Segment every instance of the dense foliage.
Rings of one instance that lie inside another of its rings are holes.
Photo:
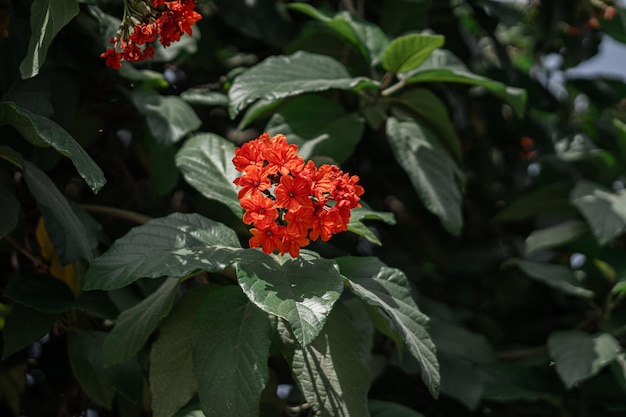
[[[214,0],[0,0],[0,311],[2,334],[0,373],[0,415],[49,416],[374,416],[618,416],[626,414],[626,309],[622,303],[626,293],[626,86],[623,80],[570,78],[564,71],[595,56],[603,37],[626,43],[626,9],[605,0],[560,0],[507,3],[489,0],[282,1]],[[278,149],[253,159],[250,142],[266,132],[265,138],[286,136]]]

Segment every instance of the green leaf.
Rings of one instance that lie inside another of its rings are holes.
[[[181,171],[186,181],[204,196],[224,203],[236,216],[241,217],[243,212],[237,194],[237,187],[232,183],[239,175],[232,162],[234,157],[235,147],[231,142],[215,134],[209,133],[200,133],[188,139],[176,155],[176,165]]]
[[[569,181],[564,181],[546,185],[525,193],[511,202],[501,211],[497,215],[495,219],[501,221],[521,220],[531,216],[539,215],[546,216],[563,216],[576,214],[576,210],[569,202],[569,196],[573,187],[573,183]]]
[[[380,60],[381,55],[388,43],[387,37],[383,31],[376,25],[368,21],[359,18],[346,11],[337,12],[334,16],[316,9],[312,5],[301,3],[294,3],[287,5],[290,9],[299,11],[323,23],[340,37],[355,47],[372,65],[376,65]]]
[[[47,175],[32,163],[25,161],[24,178],[29,189],[38,204],[45,222],[48,226],[54,223],[64,232],[51,234],[50,238],[62,263],[66,264],[84,259],[91,260],[93,256],[89,234],[84,225],[77,216],[66,199]]]
[[[33,273],[16,276],[8,282],[4,291],[4,295],[21,304],[39,311],[46,313],[61,313],[75,306],[75,300],[72,290],[61,280],[47,274]]]
[[[298,341],[306,347],[320,332],[334,304],[339,297],[343,289],[343,284],[338,272],[334,261],[325,259],[314,259],[306,260],[301,257],[286,260],[282,265],[270,256],[265,256],[259,261],[241,261],[236,264],[237,274],[240,286],[249,299],[265,312],[284,318],[290,325]]]
[[[176,297],[178,288],[178,279],[167,279],[155,292],[133,307],[124,311],[117,319],[117,324],[105,339],[103,349],[103,366],[111,366],[125,361],[142,348],[150,335],[157,327],[162,318],[168,314]]]
[[[229,112],[233,119],[245,107],[258,99],[274,101],[287,97],[309,92],[318,92],[333,89],[338,89],[355,91],[368,88],[378,88],[378,82],[364,77],[351,77],[343,65],[334,59],[327,56],[300,51],[288,56],[272,56],[236,77],[228,93],[230,101]]]
[[[401,36],[391,41],[387,46],[383,52],[382,59],[383,68],[387,71],[395,73],[404,72],[411,70],[419,66],[434,50],[443,46],[445,42],[444,36],[438,35],[408,34],[410,35]]]
[[[20,169],[23,169],[24,165],[22,155],[10,147],[4,145],[0,145],[0,159],[3,159],[14,165]],[[0,107],[1,109],[1,104]]]
[[[370,359],[371,334],[361,333],[354,319],[343,305],[338,304],[329,316],[326,325],[318,336],[311,344],[295,350],[291,365],[292,371],[303,395],[312,406],[316,416],[330,417],[369,416],[367,405],[367,395],[371,378],[369,367]]]
[[[193,369],[192,350],[192,336],[193,322],[200,305],[204,300],[208,292],[213,289],[209,286],[205,286],[190,290],[181,298],[172,311],[162,322],[158,338],[152,345],[150,356],[150,370],[149,377],[152,396],[152,406],[154,417],[169,417],[186,404],[197,392],[197,384]]]
[[[178,184],[180,177],[180,173],[175,164],[174,160],[176,152],[176,148],[174,144],[158,142],[150,133],[146,132],[144,139],[144,143],[148,151],[150,165],[150,169],[153,182],[159,195],[164,196],[172,191]]]
[[[626,191],[622,190],[616,193],[613,193],[601,185],[585,180],[580,180],[572,191],[570,196],[572,205],[576,206],[580,212],[589,224],[594,235],[597,239],[600,245],[605,245],[626,231]]]
[[[229,264],[240,246],[235,232],[222,224],[195,214],[174,213],[166,217],[152,220],[145,224],[134,228],[127,234],[114,242],[109,250],[94,260],[86,273],[84,289],[112,289],[124,287],[142,277],[155,278],[163,276],[182,277],[198,269],[204,269],[208,271],[221,271]]]
[[[419,310],[411,296],[409,283],[404,273],[397,269],[389,267],[376,258],[370,257],[363,258],[351,257],[342,257],[337,260],[341,273],[348,281],[350,290],[367,304],[380,307],[391,321],[395,331],[401,335],[412,355],[417,359],[422,379],[433,396],[438,397],[440,383],[439,367],[435,352],[435,347],[428,333],[429,318]]]
[[[0,106],[0,124],[7,124],[13,127],[28,141],[34,145],[41,147],[51,146],[63,155],[71,159],[81,177],[85,180],[92,190],[96,193],[103,187],[106,181],[101,170],[86,152],[69,134],[53,121],[47,118],[34,114],[12,102],[2,102]]]
[[[369,411],[371,417],[422,417],[424,415],[412,409],[397,403],[393,402],[370,399],[368,402]]]
[[[191,105],[210,106],[223,107],[227,107],[229,102],[228,97],[226,94],[205,88],[192,88],[181,93],[180,98]]]
[[[5,359],[14,353],[19,351],[49,332],[59,316],[58,314],[52,314],[46,313],[18,304],[14,304],[11,309],[7,317],[2,331],[3,337],[3,350],[2,359]]]
[[[20,213],[20,204],[16,197],[13,185],[9,176],[4,173],[0,173],[0,212],[2,215],[0,218],[0,239],[1,239],[8,234],[17,226],[19,213]]]
[[[534,231],[528,236],[525,242],[525,249],[526,255],[541,249],[556,247],[570,242],[587,233],[589,229],[585,223],[577,220],[571,220],[557,224],[557,225]]]
[[[567,294],[585,298],[590,298],[594,296],[593,291],[584,288],[569,266],[561,265],[554,265],[531,261],[520,260],[518,261],[509,261],[506,265],[516,265],[528,276]]]
[[[421,121],[427,125],[438,137],[451,155],[457,162],[461,162],[462,156],[461,145],[448,114],[448,111],[445,105],[434,93],[429,90],[421,88],[416,88],[405,92],[399,96],[388,99],[395,103],[401,104],[411,110],[417,117]]]
[[[539,400],[558,401],[563,398],[552,393],[553,387],[546,384],[546,378],[537,374],[533,369],[526,365],[501,361],[496,362],[481,366],[481,379],[484,383],[482,398],[486,400],[496,401],[502,403],[508,403],[512,402],[517,403],[521,400],[530,402],[534,402]]]
[[[31,15],[30,19],[31,35],[29,42],[27,55],[20,65],[20,72],[23,79],[34,77],[38,74],[45,61],[48,49],[53,39],[61,29],[79,13],[79,8],[76,0],[34,0],[31,6]]]
[[[264,116],[268,116],[272,114],[272,111],[283,104],[282,100],[265,99],[261,99],[256,101],[247,108],[238,125],[237,130],[241,131],[251,123],[258,118]]]
[[[439,217],[446,230],[455,235],[459,235],[463,225],[463,220],[461,210],[462,197],[456,179],[459,172],[455,163],[445,151],[440,147],[430,131],[411,120],[403,121],[390,117],[387,121],[386,131],[388,139],[395,157],[408,176],[421,201],[428,210]]]
[[[177,142],[187,134],[199,128],[202,123],[192,108],[184,101],[176,96],[163,96],[151,90],[138,90],[133,90],[132,99],[138,111],[146,117],[147,124],[152,134],[160,144],[172,144]]]
[[[126,79],[135,83],[140,83],[141,87],[146,88],[166,88],[170,85],[162,73],[156,71],[144,69],[145,70],[140,70],[131,65],[124,65],[118,70],[118,74]]]
[[[374,244],[383,245],[378,238],[361,220],[379,220],[392,225],[396,224],[394,215],[390,212],[380,212],[372,210],[366,207],[352,209],[350,219],[348,226],[348,230],[351,232],[363,237]]]
[[[561,331],[553,332],[548,339],[548,349],[550,356],[554,361],[557,373],[568,390],[581,381],[588,379],[595,375],[604,367],[614,360],[621,350],[619,342],[609,334],[603,333],[595,337],[587,333],[575,330],[576,331]]]
[[[272,136],[280,133],[284,134],[289,142],[298,145],[300,154],[306,160],[319,156],[327,156],[340,163],[344,161],[351,156],[359,141],[364,131],[364,121],[356,114],[347,114],[342,106],[317,95],[306,95],[297,98],[290,102],[286,108],[273,116],[266,127],[267,132]]]
[[[193,327],[193,363],[199,389],[198,393],[203,411],[207,417],[233,416],[238,417],[258,416],[261,393],[269,379],[267,360],[269,355],[271,327],[267,314],[258,308],[245,297],[238,286],[225,286],[210,293],[199,308]]]
[[[507,86],[504,84],[473,73],[455,56],[450,51],[444,50],[435,50],[422,64],[421,66],[410,72],[400,75],[401,79],[407,84],[423,82],[450,82],[466,84],[483,87],[488,91],[509,104],[518,116],[522,117],[524,113],[527,96],[526,91],[522,89]]]

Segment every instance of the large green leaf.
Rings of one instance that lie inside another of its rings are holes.
[[[274,115],[269,122],[266,129],[272,136],[279,133],[285,134],[289,142],[298,145],[300,154],[305,159],[311,159],[316,156],[327,156],[340,163],[344,161],[351,156],[364,131],[364,121],[356,114],[346,114],[343,106],[316,95],[306,95],[295,99],[282,111]]]
[[[555,363],[556,371],[568,390],[579,382],[594,376],[604,367],[614,360],[621,351],[620,343],[611,334],[603,333],[595,337],[585,332],[575,330],[573,331],[561,331],[553,332],[548,339],[548,352]]]
[[[455,56],[450,51],[444,50],[435,50],[422,64],[422,65],[414,70],[400,75],[401,79],[408,84],[423,82],[452,82],[479,86],[484,88],[510,105],[518,116],[523,116],[527,97],[526,91],[522,89],[507,86],[504,84],[473,73]]]
[[[175,213],[166,217],[152,220],[145,224],[134,228],[126,235],[116,241],[108,251],[94,260],[87,272],[84,285],[85,289],[112,289],[124,287],[142,277],[155,278],[163,276],[182,277],[198,269],[217,271],[224,269],[231,261],[240,246],[235,232],[222,224],[205,218],[196,214],[187,214]]]
[[[411,120],[401,121],[391,116],[387,121],[386,131],[388,139],[395,157],[398,162],[408,175],[410,180],[420,199],[427,209],[439,217],[446,230],[455,235],[460,234],[463,223],[461,208],[462,197],[457,182],[458,168],[453,160],[439,144],[428,129]]]
[[[152,406],[154,417],[169,417],[186,404],[197,393],[197,384],[193,369],[192,350],[192,336],[193,322],[198,309],[208,292],[213,289],[209,286],[204,286],[199,288],[190,290],[184,295],[171,312],[162,322],[158,338],[152,345],[150,356],[150,372],[149,377],[152,396]]]
[[[271,326],[267,314],[248,300],[237,286],[225,286],[210,293],[199,308],[193,327],[193,361],[195,374],[198,382],[198,393],[204,414],[208,417],[216,416],[251,417],[259,415],[259,406],[261,394],[269,378],[267,360],[269,355]]]
[[[429,318],[419,310],[410,293],[410,286],[405,274],[397,269],[389,267],[376,258],[343,257],[337,259],[341,274],[347,279],[351,291],[368,304],[380,307],[386,316],[390,319],[394,329],[403,339],[412,355],[417,359],[422,379],[433,396],[438,396],[440,383],[439,367],[435,352],[435,347],[428,333]]]
[[[46,313],[61,313],[75,306],[74,294],[65,282],[48,274],[33,273],[18,276],[11,279],[5,287],[3,295],[10,298],[19,303],[39,311]]]
[[[361,332],[355,320],[346,308],[339,303],[329,316],[325,327],[316,339],[310,344],[295,350],[291,365],[292,371],[303,395],[312,406],[316,416],[325,417],[334,417],[369,416],[367,404],[367,394],[371,378],[369,370],[371,334]]]
[[[2,102],[0,106],[0,124],[8,124],[15,128],[24,138],[34,145],[42,147],[51,146],[63,155],[71,159],[79,174],[84,179],[94,192],[98,192],[106,182],[102,171],[80,145],[64,130],[58,124],[51,120],[33,113],[11,102]]]
[[[339,297],[343,289],[343,284],[338,272],[334,261],[325,259],[305,259],[301,257],[286,260],[283,264],[276,261],[274,257],[266,256],[257,261],[241,261],[236,264],[239,283],[247,297],[265,312],[284,318],[290,325],[299,342],[306,347],[320,332],[334,304]]]
[[[378,87],[378,82],[364,77],[351,77],[343,65],[331,57],[300,51],[288,56],[272,56],[236,77],[228,93],[230,101],[229,110],[231,117],[235,117],[242,109],[257,99],[272,100],[272,101],[308,92],[317,92],[331,89],[356,90]]]
[[[169,278],[155,292],[133,307],[122,312],[117,320],[117,324],[105,339],[103,349],[103,362],[105,366],[115,365],[124,361],[141,349],[150,335],[156,328],[163,317],[167,315],[171,309],[177,294],[178,286],[178,280]]]
[[[444,36],[440,35],[412,34],[399,37],[390,42],[385,49],[382,56],[382,62],[383,68],[387,71],[395,73],[409,71],[419,66],[434,50],[443,46],[445,42]]]
[[[239,175],[232,162],[235,150],[235,145],[223,138],[213,133],[201,133],[194,136],[185,142],[183,146],[176,155],[176,164],[182,172],[185,180],[203,195],[208,198],[223,202],[236,216],[241,216],[243,212],[237,196],[237,189],[233,182]]]
[[[31,25],[31,35],[26,56],[20,65],[20,72],[23,79],[34,77],[38,74],[45,61],[48,49],[53,39],[62,28],[79,13],[79,8],[76,0],[34,0],[31,6],[30,27]]]
[[[199,128],[202,123],[193,109],[183,100],[176,96],[163,96],[151,90],[141,90],[137,89],[133,90],[132,99],[138,111],[146,117],[146,121],[152,134],[159,143],[168,144],[176,143],[187,134]]]
[[[39,338],[49,332],[59,316],[58,314],[51,314],[42,312],[25,306],[20,304],[14,304],[6,318],[2,331],[3,337],[3,346],[2,359],[5,359],[14,353],[26,347]]]
[[[300,3],[291,3],[288,8],[296,10],[322,22],[340,37],[355,47],[372,65],[376,65],[380,60],[381,55],[388,43],[385,33],[376,25],[368,21],[361,19],[346,11],[337,12],[334,16],[319,10],[308,4]]]
[[[571,220],[557,224],[557,225],[534,231],[528,236],[525,242],[525,252],[529,254],[538,250],[546,248],[550,248],[562,245],[574,240],[584,234],[588,233],[589,229],[584,222],[577,220]]]
[[[615,194],[601,185],[585,180],[578,182],[572,191],[570,196],[572,204],[577,207],[589,224],[593,233],[601,245],[605,245],[626,231],[626,191],[621,190]]]
[[[356,208],[351,211],[350,220],[348,224],[348,230],[351,232],[363,237],[374,244],[382,245],[379,239],[361,220],[377,220],[382,221],[393,226],[396,222],[393,213],[389,212],[380,212],[372,210],[365,206],[360,208]]]
[[[497,215],[495,219],[500,221],[521,220],[531,216],[539,215],[546,216],[557,216],[576,215],[576,210],[571,205],[569,201],[570,194],[573,187],[573,183],[569,181],[563,181],[542,186],[538,188],[523,194],[511,202],[501,211]]]
[[[403,405],[393,402],[369,399],[368,404],[369,410],[371,417],[423,417],[423,414]]]
[[[51,234],[50,238],[62,263],[66,264],[84,259],[91,260],[93,255],[89,234],[84,225],[77,216],[66,199],[47,175],[32,163],[25,161],[24,178],[29,189],[37,202],[45,222],[49,226],[53,224],[63,232]]]
[[[227,107],[229,102],[226,94],[206,88],[191,88],[181,93],[180,98],[191,105],[206,106]]]
[[[15,195],[14,188],[9,176],[4,173],[0,173],[0,212],[2,215],[0,218],[0,239],[1,239],[12,231],[17,226],[20,209],[20,204]]]
[[[523,260],[517,261],[510,261],[506,264],[512,265],[516,265],[529,277],[544,283],[564,293],[585,298],[589,298],[594,296],[593,291],[585,288],[575,276],[573,271],[569,266],[561,265],[556,265]]]

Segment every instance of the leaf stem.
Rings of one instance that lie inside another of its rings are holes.
[[[150,220],[151,220],[151,217],[142,214],[127,210],[111,207],[97,205],[83,204],[82,203],[81,207],[90,212],[95,213],[106,215],[112,217],[128,220],[140,224],[144,224]]]
[[[48,272],[50,267],[46,261],[32,253],[29,249],[24,246],[10,235],[7,235],[3,238],[6,240],[19,251],[19,252],[30,260],[38,271],[43,272]]]
[[[385,89],[381,92],[382,96],[388,96],[394,93],[404,87],[406,84],[405,80],[400,80],[400,81],[389,87]]]

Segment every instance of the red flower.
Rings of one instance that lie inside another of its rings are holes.
[[[245,198],[241,199],[240,204],[246,211],[243,217],[244,223],[249,224],[254,222],[255,225],[262,228],[268,224],[274,222],[278,217],[278,211],[274,206],[274,202],[269,198],[260,193],[255,193],[249,198]]]
[[[276,203],[277,207],[286,208],[290,211],[294,211],[303,206],[308,206],[312,205],[311,198],[310,200],[311,188],[310,183],[305,178],[298,176],[295,177],[284,175],[280,178],[280,183],[276,188],[275,192],[276,196]]]
[[[252,228],[250,231],[253,236],[249,241],[250,247],[261,247],[264,253],[270,254],[276,249],[280,251],[282,248],[282,241],[285,231],[285,227],[277,225],[276,223],[268,223],[266,228]]]
[[[243,175],[234,181],[235,184],[242,187],[238,194],[238,198],[241,199],[248,195],[264,191],[271,187],[271,183],[263,169],[256,166],[248,166],[245,170]]]

